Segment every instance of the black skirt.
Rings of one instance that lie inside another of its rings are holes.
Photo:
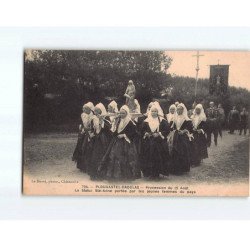
[[[99,172],[98,174],[98,168],[104,155],[106,152],[110,142],[110,138],[111,139],[109,134],[105,133],[105,131],[101,131],[98,135],[96,135],[92,138],[91,145],[92,150],[88,164],[87,168],[87,172],[90,176],[93,179],[102,177],[101,176]]]
[[[192,144],[191,160],[191,164],[198,166],[200,163],[202,159],[208,158],[207,144],[207,140],[205,134],[203,133],[199,133],[196,131],[192,133],[194,138]]]
[[[106,154],[105,154],[99,167],[99,171],[104,179],[113,180],[133,180],[141,177],[141,173],[139,168],[138,161],[136,146],[134,142],[128,142],[123,138],[118,138],[116,135],[112,140],[107,150]]]
[[[168,144],[166,139],[163,139],[159,137],[155,138],[154,137],[150,137],[142,140],[142,144],[140,157],[140,161],[141,167],[143,174],[144,177],[159,177],[160,174],[168,176],[169,172],[169,161],[170,161],[169,157]]]

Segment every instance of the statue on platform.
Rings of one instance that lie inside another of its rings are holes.
[[[126,105],[128,105],[130,101],[131,97],[133,99],[135,97],[136,89],[135,91],[135,86],[132,80],[129,80],[128,85],[125,92],[124,96],[126,97]]]
[[[136,89],[135,91],[135,86],[132,80],[129,80],[127,88],[124,95],[126,98],[126,105],[128,106],[130,113],[137,114],[141,113],[140,105],[137,99],[135,99]],[[137,118],[133,119],[133,120],[137,121],[139,119]]]

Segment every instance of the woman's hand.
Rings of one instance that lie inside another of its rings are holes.
[[[153,137],[155,138],[159,137],[159,133],[153,133]]]
[[[89,137],[92,138],[96,135],[93,133],[89,133]]]
[[[124,134],[119,134],[118,137],[120,139],[125,137]]]
[[[184,133],[184,131],[183,130],[179,130],[178,133],[179,135],[183,135]]]

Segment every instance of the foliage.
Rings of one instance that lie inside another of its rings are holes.
[[[128,80],[132,79],[135,83],[137,92],[136,97],[140,102],[147,102],[160,93],[161,89],[167,86],[171,76],[165,73],[173,60],[162,51],[88,51],[66,50],[33,50],[25,52],[24,83],[25,89],[24,93],[25,99],[26,121],[36,116],[38,105],[40,117],[43,116],[40,122],[42,124],[47,122],[56,123],[60,123],[76,119],[81,111],[81,107],[85,102],[90,101],[95,103],[101,101],[106,105],[109,99],[116,99],[119,104],[124,103],[124,99],[123,95],[126,89]],[[30,95],[36,95],[35,92],[39,92],[46,99],[36,98],[31,98]]]
[[[194,101],[201,103],[207,109],[209,101],[213,101],[217,104],[221,103],[227,113],[234,104],[239,110],[244,106],[249,109],[250,92],[244,88],[229,87],[226,95],[209,95],[209,79],[198,79],[197,97],[194,96],[195,80],[194,78],[180,76],[172,76],[166,73],[173,60],[162,51],[89,51],[67,50],[27,50],[25,54],[24,77],[24,126],[25,130],[34,131],[38,129],[51,131],[51,127],[55,126],[56,131],[61,126],[67,124],[73,124],[74,130],[78,120],[82,105],[88,101],[92,101],[93,103],[102,102],[106,105],[110,100],[115,99],[120,106],[124,103],[125,99],[123,95],[126,89],[128,80],[132,79],[136,87],[136,97],[141,105],[143,113],[148,103],[155,99],[160,101],[165,112],[167,112],[169,105],[176,101],[183,102],[189,110]]]
[[[216,105],[221,104],[224,108],[227,114],[234,104],[237,106],[238,110],[240,110],[245,106],[248,110],[250,107],[250,93],[247,89],[234,87],[229,85],[227,94],[215,95],[209,95],[209,79],[198,79],[197,97],[195,98],[194,92],[195,84],[195,79],[188,77],[177,76],[172,78],[172,83],[173,89],[170,101],[172,103],[177,100],[184,103],[188,109],[190,109],[195,99],[197,103],[202,103],[205,108],[207,108],[210,101],[214,101]]]

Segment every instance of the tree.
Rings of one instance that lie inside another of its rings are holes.
[[[171,76],[165,73],[171,63],[172,59],[166,55],[164,51],[96,51],[60,50],[30,50],[25,52],[24,82],[25,88],[25,97],[32,89],[34,84],[38,84],[40,92],[44,95],[53,94],[60,102],[54,103],[50,100],[49,107],[45,106],[40,109],[53,109],[57,105],[58,109],[55,113],[60,112],[60,117],[76,120],[81,110],[81,106],[87,101],[92,101],[95,103],[100,101],[107,105],[108,98],[117,100],[121,104],[125,102],[123,96],[129,79],[133,80],[137,89],[137,98],[141,101],[148,102],[151,98],[159,93],[161,89],[167,87]],[[31,103],[29,107],[33,107]]]

